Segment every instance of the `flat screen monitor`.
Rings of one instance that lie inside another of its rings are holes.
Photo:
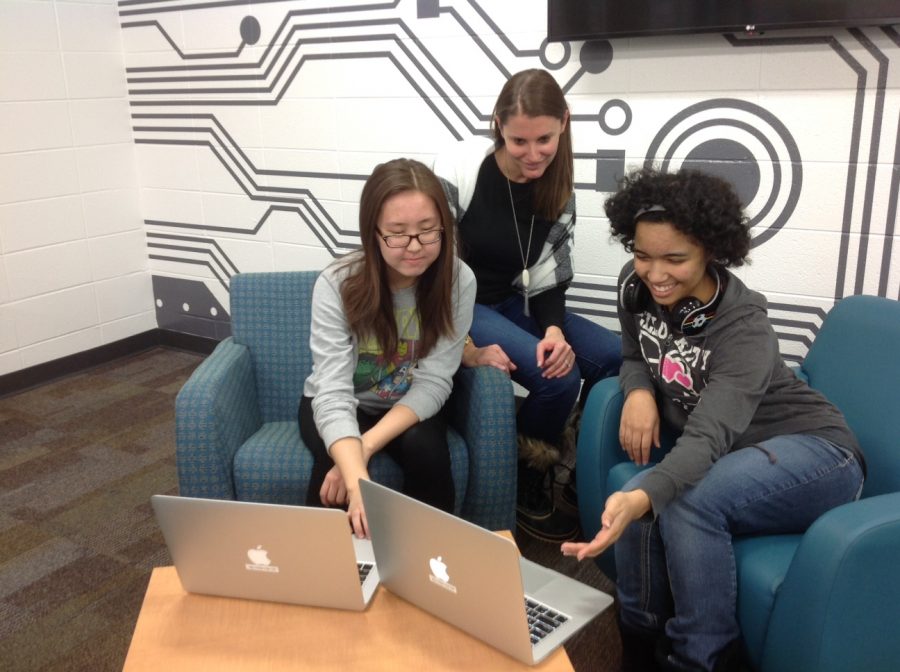
[[[889,25],[900,24],[900,0],[624,0],[548,0],[548,40],[553,41],[604,39],[633,36],[682,34],[708,32],[744,32],[759,33],[768,30],[784,28]]]

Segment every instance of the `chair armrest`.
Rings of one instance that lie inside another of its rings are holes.
[[[619,426],[624,397],[620,387],[618,377],[610,377],[600,381],[592,388],[584,407],[577,443],[576,462],[577,489],[582,530],[586,539],[592,539],[600,529],[600,517],[607,497],[606,488],[607,475],[610,469],[627,458],[619,442]]]
[[[900,492],[867,498],[835,508],[818,519],[804,535],[777,596],[768,628],[761,667],[766,672],[775,672],[803,670],[809,672],[835,672],[839,670],[896,670],[900,657],[900,640],[897,636],[897,617],[900,600],[900,573],[897,569],[897,559],[900,555]]]
[[[179,491],[182,496],[205,497],[219,499],[236,499],[233,475],[233,460],[236,451],[261,425],[255,380],[249,350],[228,338],[219,344],[210,356],[195,370],[176,397],[176,454],[179,479]]]
[[[450,421],[453,427],[464,439],[469,449],[469,470],[466,499],[461,512],[463,518],[489,529],[515,529],[516,467],[517,454],[514,393],[510,379],[504,372],[489,366],[467,368],[461,366],[454,379],[454,389],[450,399]]]

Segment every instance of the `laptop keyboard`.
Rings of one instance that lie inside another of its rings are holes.
[[[357,564],[360,582],[360,584],[363,584],[374,566],[374,563],[358,562]]]
[[[535,645],[561,625],[569,620],[567,616],[544,604],[538,602],[525,596],[525,604],[532,646]]]

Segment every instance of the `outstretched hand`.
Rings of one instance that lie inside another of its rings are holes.
[[[593,539],[588,542],[566,542],[561,545],[561,552],[567,556],[574,556],[580,561],[588,557],[595,557],[601,553],[617,541],[630,523],[646,514],[651,508],[650,498],[642,489],[626,492],[615,492],[607,499],[605,508],[601,516],[601,528]]]

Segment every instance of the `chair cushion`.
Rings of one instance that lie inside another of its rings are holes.
[[[298,423],[294,421],[267,422],[239,448],[234,457],[234,475],[236,499],[246,501],[299,505],[305,504],[309,478],[313,462],[311,454],[301,441]],[[461,436],[454,429],[448,429],[448,436],[451,458],[451,470],[456,492],[456,513],[465,500],[469,467],[468,450]],[[395,462],[386,454],[377,454],[371,461],[369,467],[372,479],[394,489],[401,489],[403,480],[401,471]]]
[[[738,596],[737,612],[746,649],[754,669],[759,669],[768,625],[776,597],[784,580],[802,536],[798,535],[774,535],[737,538],[733,543],[737,568]]]
[[[301,442],[298,423],[294,421],[266,422],[237,450],[234,459],[234,477],[237,500],[284,504],[301,505],[305,503],[309,475],[312,467],[312,455]]]
[[[629,461],[625,461],[617,464],[610,469],[607,476],[606,489],[607,496],[623,488],[626,483],[633,477],[642,471],[656,465],[651,463],[643,467],[637,465]]]

